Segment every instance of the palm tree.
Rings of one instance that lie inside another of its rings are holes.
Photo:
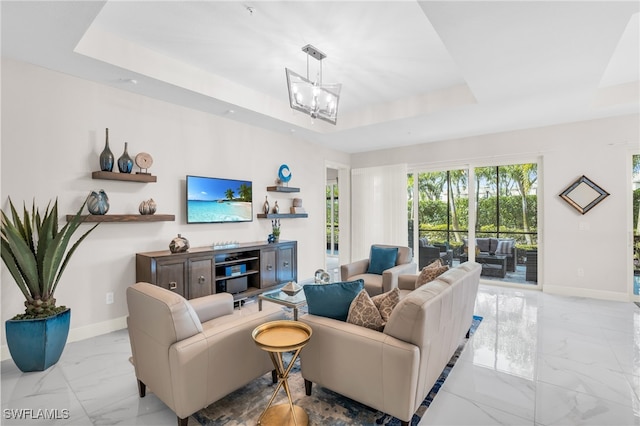
[[[225,193],[226,198],[229,200],[233,200],[234,196],[234,191],[231,189],[227,189]]]
[[[449,183],[448,194],[449,192],[448,200],[450,204],[451,218],[451,222],[454,233],[455,242],[461,242],[462,238],[459,232],[460,228],[460,223],[455,201],[461,199],[462,190],[468,188],[467,174],[465,170],[453,170],[449,172]]]
[[[521,197],[522,219],[524,234],[527,244],[532,244],[531,235],[527,233],[530,231],[529,220],[527,212],[528,210],[528,203],[527,196],[530,192],[534,184],[537,180],[537,164],[533,163],[527,163],[529,164],[511,165],[502,167],[505,171],[507,176],[512,179],[516,186],[517,190]]]
[[[242,185],[241,183],[239,190],[238,190],[240,198],[244,201],[251,201],[252,199],[252,192],[251,187],[244,183]]]

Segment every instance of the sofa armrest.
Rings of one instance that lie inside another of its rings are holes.
[[[406,290],[413,291],[415,288],[415,283],[417,279],[417,275],[399,275],[398,278],[398,288],[401,290]]]
[[[341,265],[341,279],[344,281],[348,280],[350,276],[351,277],[357,275],[366,273],[368,269],[369,265],[369,259],[363,259],[349,264]]]
[[[233,296],[228,293],[219,293],[211,295],[197,298],[189,300],[188,301],[194,309],[201,322],[204,323],[212,319],[227,315],[233,314]]]
[[[397,265],[384,271],[382,275],[383,285],[382,292],[387,292],[393,289],[398,283],[398,277],[403,274],[415,274],[417,269],[417,265],[414,262],[410,263]]]

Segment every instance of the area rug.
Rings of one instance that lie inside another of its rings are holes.
[[[299,361],[297,361],[288,377],[294,403],[307,411],[310,425],[330,425],[335,426],[358,425],[376,425],[399,426],[401,420],[385,414],[324,388],[314,385],[311,397],[305,395],[304,382],[300,372]],[[271,379],[271,372],[263,376],[193,415],[194,419],[203,426],[220,426],[255,425],[273,392],[274,386]],[[431,390],[411,420],[411,426],[417,425],[429,406],[455,364],[467,341],[466,338],[458,348]],[[482,317],[474,316],[469,335],[474,333],[482,321]],[[273,405],[287,403],[286,394],[281,389]]]

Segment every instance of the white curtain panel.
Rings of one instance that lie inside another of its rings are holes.
[[[407,164],[389,166],[352,169],[351,207],[352,211],[352,248],[351,255],[353,261],[369,257],[370,248],[372,244],[386,244],[408,246],[407,211]]]

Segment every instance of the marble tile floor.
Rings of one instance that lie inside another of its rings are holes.
[[[519,425],[540,426],[563,425],[640,425],[640,309],[635,304],[549,295],[535,290],[492,286],[482,284],[478,295],[475,313],[484,317],[481,326],[469,342],[456,365],[421,421],[419,425]],[[59,363],[44,372],[22,374],[9,359],[0,363],[2,415],[0,425],[176,425],[176,416],[150,392],[142,399],[138,397],[133,369],[128,360],[130,349],[126,329],[68,344]],[[34,418],[38,409],[56,410],[57,420],[34,419],[20,420],[13,418],[21,409],[32,409]],[[250,304],[237,311],[238,316],[257,308],[256,304]],[[189,425],[198,425],[191,418]]]

